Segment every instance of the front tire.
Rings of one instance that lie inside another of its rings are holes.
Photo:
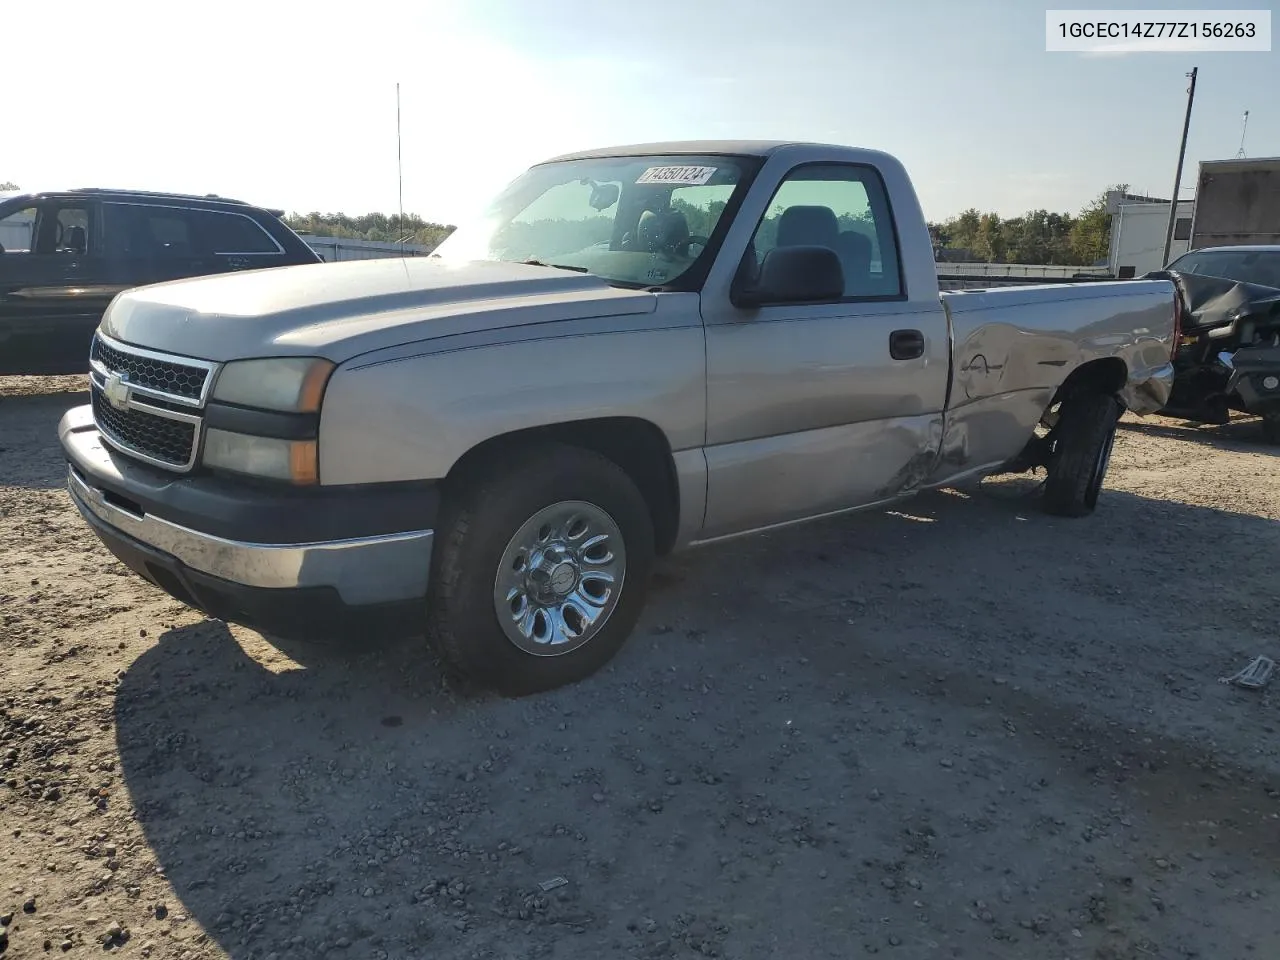
[[[523,696],[583,680],[609,662],[623,646],[641,612],[655,553],[653,524],[645,499],[627,473],[611,461],[591,451],[562,444],[545,444],[521,451],[469,477],[464,488],[447,498],[441,518],[428,603],[428,634],[451,666],[470,680],[507,696]]]
[[[1084,517],[1094,511],[1108,469],[1118,421],[1123,408],[1112,394],[1077,394],[1063,404],[1047,467],[1048,476],[1044,486],[1043,509],[1047,514],[1069,517]]]

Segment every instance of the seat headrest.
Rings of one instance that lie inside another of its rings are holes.
[[[834,247],[839,233],[839,226],[837,217],[829,207],[817,205],[799,205],[787,208],[779,217],[776,235],[776,246],[816,245]]]
[[[838,251],[845,255],[869,261],[872,257],[873,249],[870,239],[864,234],[855,230],[840,232],[838,239]]]
[[[84,228],[78,225],[74,225],[67,228],[63,246],[66,249],[70,249],[80,253],[86,252],[87,246],[86,232]]]

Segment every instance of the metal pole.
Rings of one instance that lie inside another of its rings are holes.
[[[1170,254],[1177,214],[1180,186],[1195,90],[1198,68],[1195,68],[1187,75],[1190,79],[1187,105],[1174,184],[1171,199],[1171,205],[1162,262],[1162,267],[1169,263]]]
[[[397,81],[396,86],[397,128],[397,158],[399,185],[399,220],[398,231],[400,235],[400,251],[402,258],[404,254],[404,228],[403,195],[403,180],[401,150],[401,122],[400,99],[400,86]]]

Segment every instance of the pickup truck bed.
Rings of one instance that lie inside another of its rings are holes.
[[[897,500],[923,490],[1002,470],[1046,469],[1045,509],[1078,517],[1096,508],[1120,412],[1152,413],[1167,401],[1177,324],[1172,283],[1158,280],[939,293],[925,221],[905,170],[887,153],[815,144],[693,143],[619,148],[564,157],[535,167],[499,195],[485,220],[454,233],[433,258],[326,264],[162,284],[119,295],[98,331],[91,406],[70,413],[60,427],[73,497],[99,536],[143,574],[193,607],[282,634],[314,635],[324,625],[298,615],[299,597],[336,625],[396,611],[406,632],[426,632],[459,670],[505,693],[527,693],[584,678],[618,652],[638,616],[654,557],[687,546]],[[343,497],[353,524],[333,529],[332,498]]]

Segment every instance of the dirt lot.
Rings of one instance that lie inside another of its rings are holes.
[[[161,958],[842,957],[879,953],[905,958],[1262,958],[1280,956],[1280,759],[1277,700],[1217,683],[1261,652],[1280,658],[1274,609],[1280,549],[1280,459],[1256,441],[1253,422],[1195,431],[1166,420],[1125,421],[1099,515],[1080,522],[1040,516],[1022,479],[920,497],[898,511],[821,522],[668,560],[637,634],[612,667],[580,686],[524,701],[502,701],[451,690],[415,644],[347,651],[273,647],[253,632],[202,619],[123,570],[86,531],[66,496],[54,427],[63,410],[83,400],[81,381],[0,381],[0,622],[7,656],[0,693],[0,908],[7,917],[7,957],[120,953]]]

